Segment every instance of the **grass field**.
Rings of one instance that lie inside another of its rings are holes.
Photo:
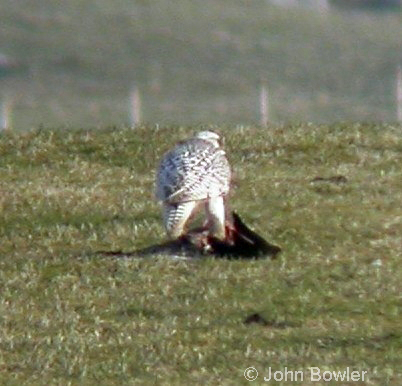
[[[262,77],[266,80],[270,92],[271,122],[288,122],[310,121],[323,123],[343,121],[390,121],[396,119],[395,87],[396,67],[402,63],[402,12],[360,12],[332,10],[324,14],[301,8],[290,9],[272,6],[265,0],[223,0],[152,0],[97,0],[58,2],[51,0],[26,0],[22,1],[3,1],[0,5],[0,53],[14,60],[17,65],[8,70],[0,66],[0,98],[12,105],[10,119],[13,129],[28,129],[40,127],[103,127],[107,125],[130,125],[129,96],[134,86],[139,88],[142,99],[142,120],[149,123],[191,125],[201,123],[253,125],[260,122],[258,101]]]
[[[217,129],[226,137],[225,145],[234,171],[232,205],[253,228],[284,250],[276,260],[232,261],[212,258],[177,260],[162,256],[143,258],[122,258],[106,257],[97,251],[122,250],[128,253],[164,239],[160,209],[153,199],[154,170],[161,154],[176,142],[199,128],[195,127],[88,130],[35,130],[22,133],[1,132],[0,142],[0,384],[62,384],[248,384],[243,375],[246,368],[254,366],[261,376],[253,384],[262,384],[268,369],[305,371],[304,384],[313,384],[307,376],[311,366],[330,371],[342,371],[346,368],[368,372],[367,385],[398,385],[402,383],[401,290],[401,230],[402,214],[401,125],[356,124],[317,125],[306,124],[262,129],[237,126]],[[256,323],[245,323],[246,319],[257,312]]]

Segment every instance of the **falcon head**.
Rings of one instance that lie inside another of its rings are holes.
[[[220,141],[220,137],[217,133],[210,131],[201,131],[195,135],[195,138],[198,138],[209,142],[213,144],[215,146],[213,147],[219,148],[221,144]]]

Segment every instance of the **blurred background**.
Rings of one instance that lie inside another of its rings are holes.
[[[134,125],[142,122],[161,125],[218,124],[255,125],[266,123],[357,121],[397,121],[398,66],[402,64],[402,2],[398,0],[180,0],[1,0],[0,8],[0,126],[19,130],[37,127],[94,127]]]

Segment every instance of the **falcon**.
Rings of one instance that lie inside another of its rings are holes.
[[[231,170],[225,152],[221,147],[219,135],[211,131],[201,131],[192,138],[179,143],[162,157],[157,173],[156,184],[156,198],[163,204],[163,221],[168,236],[173,239],[178,238],[184,234],[186,226],[190,219],[200,208],[204,208],[206,215],[209,234],[220,239],[225,239],[225,208],[227,196],[230,190]]]

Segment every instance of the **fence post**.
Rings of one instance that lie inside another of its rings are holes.
[[[1,101],[0,120],[0,130],[11,129],[11,116],[12,104],[10,100],[4,99]]]
[[[402,67],[400,64],[397,68],[396,81],[396,94],[397,114],[397,120],[398,122],[402,122]]]
[[[134,87],[131,91],[130,96],[130,124],[133,128],[140,124],[141,120],[141,98],[140,93],[138,87]]]
[[[269,98],[268,89],[265,81],[264,80],[261,82],[260,97],[260,123],[262,127],[267,127],[269,120]]]

